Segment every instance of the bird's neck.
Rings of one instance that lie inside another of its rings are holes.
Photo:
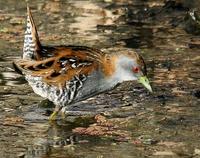
[[[129,62],[130,62],[130,58],[127,56],[123,54],[121,54],[115,53],[117,54],[113,54],[105,55],[103,62],[103,69],[102,67],[103,73],[108,82],[113,84],[115,85],[124,81],[136,80],[137,79],[129,70],[128,72],[128,68],[126,69],[124,65]]]

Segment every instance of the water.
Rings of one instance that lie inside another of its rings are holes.
[[[85,45],[115,52],[119,47],[137,49],[144,56],[148,69],[148,75],[151,81],[154,93],[150,94],[138,84],[134,82],[123,83],[120,87],[110,92],[95,97],[77,104],[69,108],[68,117],[54,122],[48,122],[48,116],[52,110],[49,103],[33,93],[23,77],[15,73],[12,67],[12,61],[20,57],[23,44],[23,38],[26,15],[26,4],[22,1],[0,1],[0,117],[0,157],[54,157],[58,158],[62,157],[72,158],[77,157],[94,158],[92,157],[104,158],[117,157],[121,158],[138,157],[199,157],[200,153],[200,114],[199,100],[200,96],[199,53],[199,36],[191,34],[186,32],[184,18],[188,10],[185,6],[195,7],[187,1],[183,1],[183,6],[169,4],[164,6],[164,2],[153,0],[144,2],[139,0],[129,1],[45,1],[41,0],[30,2],[35,21],[37,25],[42,43],[49,45]],[[98,117],[93,116],[100,113],[106,117]]]

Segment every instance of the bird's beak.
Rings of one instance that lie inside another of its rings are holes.
[[[147,88],[150,92],[153,92],[151,87],[149,81],[146,76],[141,76],[140,78],[139,76],[138,82],[142,84],[143,84],[143,86]]]

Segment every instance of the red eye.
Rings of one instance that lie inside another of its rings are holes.
[[[139,72],[139,68],[137,67],[133,67],[133,71],[134,73],[138,73]]]

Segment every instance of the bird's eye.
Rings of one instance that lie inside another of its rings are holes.
[[[133,69],[132,69],[134,73],[138,73],[139,72],[139,68],[137,67],[133,67]]]

